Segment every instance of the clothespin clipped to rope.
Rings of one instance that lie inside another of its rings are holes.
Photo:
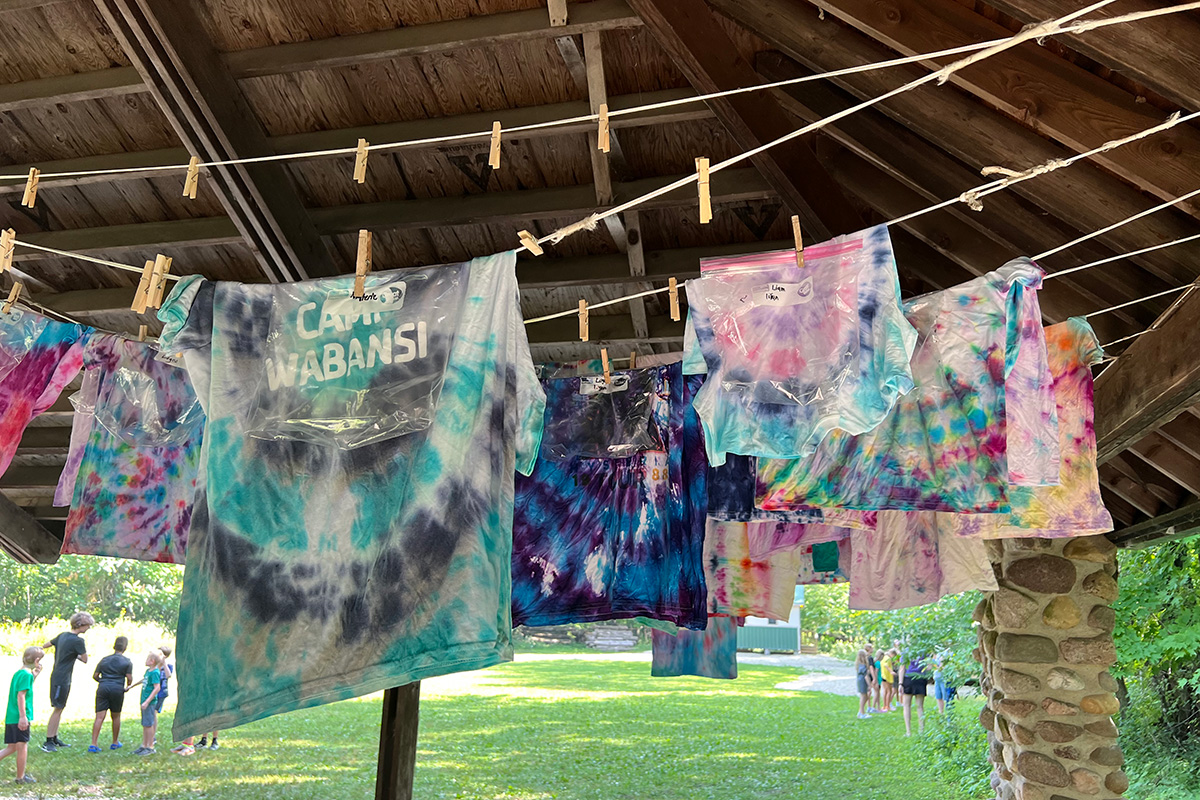
[[[599,105],[598,112],[599,119],[598,124],[598,149],[605,153],[610,152],[611,143],[610,132],[609,109],[607,102]]]
[[[197,194],[199,178],[199,168],[200,160],[198,156],[192,156],[189,161],[183,189],[183,196],[187,197],[190,199],[195,199]]]
[[[525,248],[535,256],[539,256],[543,254],[544,250],[538,242],[536,237],[532,233],[527,230],[518,231],[518,237]]]
[[[495,120],[492,131],[488,164],[493,170],[500,169],[501,135],[501,123]]]
[[[14,255],[15,245],[15,229],[9,228],[0,232],[0,273],[11,269]]]
[[[7,298],[3,305],[2,312],[5,314],[9,313],[12,307],[21,295],[23,288],[23,284],[20,282],[15,282]]]
[[[154,260],[146,260],[141,277],[130,309],[138,313],[144,313],[147,307],[153,274],[155,262]]]
[[[589,339],[589,317],[588,304],[585,299],[581,299],[578,306],[579,324],[579,336],[582,342],[587,342]]]
[[[601,351],[602,369],[604,378],[606,385],[611,383],[611,371],[609,358],[607,348],[602,348]]]
[[[629,366],[631,370],[636,368],[636,361],[637,355],[636,351],[631,351],[629,359]]]
[[[365,184],[369,142],[364,138],[358,138],[353,175],[353,180],[360,184]]]
[[[794,214],[791,219],[795,243],[797,266],[802,269],[804,266],[804,261],[802,235],[799,216]]]
[[[139,325],[138,340],[140,342],[144,342],[146,339],[148,331],[148,325]]]
[[[365,279],[372,266],[372,233],[368,230],[362,228],[359,233],[356,261],[356,274],[353,292],[353,297],[360,298],[364,297]]]
[[[708,157],[698,157],[696,163],[698,178],[699,208],[699,218],[702,225],[710,222],[712,218],[711,196],[710,192],[709,161]]]
[[[147,294],[146,307],[156,309],[161,307],[167,277],[173,259],[159,253],[154,260],[150,284]]]
[[[669,290],[670,316],[673,321],[679,321],[681,317],[677,281],[675,277],[669,278]]]
[[[22,206],[32,208],[35,204],[40,176],[40,169],[31,167],[30,169],[21,204]]]

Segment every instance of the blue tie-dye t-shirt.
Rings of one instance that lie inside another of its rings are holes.
[[[544,382],[547,397],[546,438],[532,475],[518,478],[513,559],[513,623],[534,626],[646,617],[702,630],[706,623],[703,550],[706,465],[699,423],[690,404],[701,379],[684,377],[679,363],[668,366],[612,373],[613,386],[622,387],[618,400],[598,389],[605,386],[603,377],[554,379]],[[618,458],[591,457],[605,442],[641,447],[637,453]]]
[[[461,264],[371,274],[363,301],[351,301],[354,276],[282,285],[249,285],[184,278],[161,309],[164,351],[181,352],[207,416],[178,629],[179,706],[173,731],[176,738],[406,684],[425,677],[480,668],[511,659],[510,573],[515,472],[531,470],[540,444],[545,399],[534,372],[519,306],[514,251]],[[336,409],[345,408],[345,425],[338,425]]]

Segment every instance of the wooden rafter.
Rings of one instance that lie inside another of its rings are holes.
[[[1096,431],[1100,461],[1109,459],[1200,400],[1200,291],[1183,301],[1158,330],[1135,339],[1120,358],[1097,378],[1095,391]]]
[[[62,539],[55,536],[26,511],[18,506],[6,496],[0,493],[0,549],[19,562],[30,564],[38,563],[53,564],[58,560]]]
[[[270,144],[237,85],[220,62],[189,2],[164,0],[94,0],[99,9],[151,91],[152,96],[188,150],[206,162],[271,154]],[[271,280],[289,280],[332,275],[338,272],[320,236],[308,216],[285,168],[276,162],[211,167],[209,177],[236,228],[255,253],[263,272]]]
[[[991,165],[1021,169],[1072,155],[1071,151],[1054,144],[1006,115],[989,109],[960,92],[930,85],[893,97],[876,108],[930,142],[976,169]],[[894,51],[846,26],[821,22],[808,4],[797,0],[708,0],[709,4],[810,69],[821,72],[843,69],[895,58]],[[1141,193],[1117,179],[1084,163],[1069,168],[1016,185],[1010,190],[1044,209],[1051,209],[1063,222],[1082,231],[1094,231],[1152,206]],[[1102,235],[1095,240],[1116,252],[1127,252],[1200,232],[1200,228],[1183,214],[1168,211],[1146,217]],[[929,73],[919,66],[905,66],[841,76],[830,80],[859,99],[875,98]],[[1194,279],[1200,242],[1148,253],[1131,260],[1171,285],[1180,285]]]
[[[1154,518],[1128,526],[1109,535],[1110,539],[1120,546],[1139,547],[1167,539],[1182,538],[1200,533],[1200,502],[1192,503]]]
[[[1039,47],[1028,45],[996,54],[983,63],[955,72],[950,81],[1007,114],[1078,152],[1159,124],[1165,115],[1110,82]],[[908,56],[1011,35],[1009,30],[954,0],[893,0],[884,6],[871,0],[818,0],[818,5],[854,27]],[[1200,132],[1183,125],[1156,139],[1154,147],[1125,147],[1098,154],[1093,159],[1135,186],[1162,199],[1171,199],[1196,188],[1196,176],[1200,169]],[[1200,217],[1200,203],[1180,206]],[[1164,141],[1172,141],[1172,156],[1161,148]]]
[[[708,93],[761,83],[753,69],[740,55],[713,12],[703,3],[692,0],[631,0],[631,5],[655,35],[657,40],[698,92]],[[821,239],[861,228],[862,219],[804,141],[794,140],[775,146],[752,159],[752,163],[759,169],[793,212],[800,215],[811,235]],[[734,95],[707,102],[742,151],[752,150],[796,129],[788,115],[769,94]]]

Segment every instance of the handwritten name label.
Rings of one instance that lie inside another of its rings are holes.
[[[774,282],[755,287],[752,292],[753,304],[757,306],[793,306],[807,303],[813,298],[813,278],[809,277],[798,283],[790,283]]]
[[[610,394],[629,390],[630,376],[622,374],[611,375],[611,383],[606,384],[603,376],[589,376],[580,378],[580,394],[586,396],[601,394]]]

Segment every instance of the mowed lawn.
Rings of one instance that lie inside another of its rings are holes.
[[[930,775],[913,740],[904,738],[899,713],[858,722],[854,698],[773,689],[796,674],[792,668],[742,666],[738,681],[650,678],[648,663],[585,657],[536,658],[424,682],[415,797],[594,800],[730,800],[802,797],[806,800],[966,800]],[[167,753],[173,698],[162,718],[159,753],[149,757],[133,757],[141,732],[132,691],[123,751],[87,754],[95,684],[79,670],[60,737],[75,746],[52,755],[36,749],[44,734],[48,672],[35,683],[37,714],[29,770],[40,782],[25,793],[12,784],[13,760],[0,761],[0,797],[158,798],[362,800],[373,796],[380,710],[380,695],[275,717],[222,733],[221,749],[183,758]],[[0,675],[6,688],[11,668],[6,664]]]

